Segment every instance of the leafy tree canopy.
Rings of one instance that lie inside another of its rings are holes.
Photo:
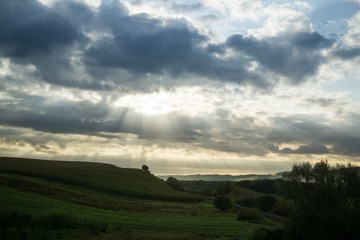
[[[314,239],[360,239],[360,231],[358,225],[360,221],[360,173],[359,168],[350,164],[346,165],[342,165],[330,166],[327,161],[322,161],[317,163],[313,166],[309,163],[305,163],[298,165],[294,165],[292,171],[284,174],[283,178],[285,182],[286,195],[295,201],[296,211],[288,230],[288,239],[305,239],[309,240]]]

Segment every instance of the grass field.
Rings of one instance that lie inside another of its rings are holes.
[[[10,173],[44,179],[66,184],[104,192],[136,197],[151,199],[171,200],[192,201],[198,201],[202,199],[198,196],[176,191],[170,188],[165,182],[142,170],[138,169],[132,169],[120,168],[113,165],[100,163],[79,162],[57,161],[49,161],[29,159],[9,158],[0,158],[0,172],[5,173]]]
[[[17,225],[8,227],[5,239],[18,239],[26,233],[26,239],[248,239],[256,228],[276,226],[276,223],[265,220],[260,222],[236,221],[236,211],[222,212],[215,209],[211,202],[202,201],[202,197],[172,190],[161,180],[141,170],[133,169],[124,169],[105,164],[74,162],[58,162],[22,159],[0,158],[0,214],[4,218],[17,220]],[[4,220],[0,234],[5,233]],[[19,224],[26,220],[32,224]]]

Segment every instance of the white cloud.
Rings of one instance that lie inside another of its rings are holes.
[[[360,12],[359,12],[353,16],[348,22],[347,27],[347,32],[343,38],[343,41],[346,46],[353,47],[359,47],[360,45]]]
[[[313,32],[312,24],[310,20],[303,11],[303,9],[300,9],[293,5],[289,4],[277,5],[273,4],[266,7],[265,11],[266,15],[266,19],[264,22],[264,24],[257,28],[248,29],[248,34],[255,36],[259,38],[267,37],[271,37],[299,32]]]

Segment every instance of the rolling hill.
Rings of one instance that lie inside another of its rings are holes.
[[[254,231],[260,227],[275,227],[277,223],[266,221],[253,223],[248,221],[237,221],[235,211],[222,212],[214,208],[212,201],[204,200],[201,196],[173,190],[162,180],[140,169],[134,169],[120,168],[113,165],[100,163],[56,161],[0,157],[0,233],[1,239],[27,239],[31,240],[44,239],[154,239],[158,240],[181,239],[249,239]]]
[[[4,157],[0,157],[0,173],[34,178],[54,183],[66,184],[71,186],[75,186],[94,191],[98,191],[125,196],[140,198],[162,200],[185,201],[202,201],[201,197],[199,196],[177,191],[172,189],[162,180],[140,169],[121,168],[110,164],[86,162],[60,161],[28,159]]]

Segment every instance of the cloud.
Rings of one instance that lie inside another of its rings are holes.
[[[210,61],[206,59],[201,59],[201,48],[197,45],[201,43],[205,40],[205,36],[200,35],[195,29],[190,29],[185,21],[181,20],[175,21],[163,21],[149,18],[149,16],[143,15],[129,16],[122,12],[121,6],[116,7],[105,5],[100,10],[99,17],[109,29],[111,31],[112,37],[100,41],[94,44],[87,52],[87,61],[106,67],[121,68],[126,69],[135,73],[160,73],[167,70],[174,75],[178,74],[189,68],[189,66],[199,61],[198,65],[201,64],[200,60]]]
[[[138,79],[144,78],[148,74],[168,76],[175,79],[180,78],[177,84],[182,85],[181,80],[183,76],[192,75],[208,78],[217,81],[228,81],[240,83],[250,79],[254,82],[259,81],[259,75],[248,72],[245,67],[246,63],[240,59],[227,59],[213,55],[216,50],[217,46],[208,44],[208,37],[199,33],[197,29],[193,28],[189,22],[184,19],[156,19],[144,14],[131,15],[130,17],[121,5],[105,5],[101,7],[99,15],[99,22],[103,23],[105,28],[109,29],[111,36],[95,42],[86,52],[86,56],[87,68],[92,69],[99,67],[107,68],[112,70],[117,69],[124,70],[136,75]]]
[[[266,139],[271,143],[277,143],[277,145],[286,144],[300,144],[300,146],[296,149],[285,148],[283,149],[279,149],[279,152],[288,154],[293,153],[297,154],[304,153],[322,154],[329,153],[341,155],[356,156],[360,155],[360,151],[358,147],[360,142],[360,135],[355,133],[358,130],[359,116],[351,114],[340,122],[347,122],[348,124],[344,126],[338,125],[334,122],[322,117],[314,116],[291,116],[284,118],[275,118],[273,124],[274,128],[267,134]],[[271,150],[277,152],[278,148]],[[310,142],[312,143],[310,144],[301,144]]]
[[[351,48],[343,48],[335,50],[334,55],[335,56],[340,58],[344,60],[350,60],[354,58],[356,58],[360,56],[360,47],[355,47]]]
[[[312,104],[318,105],[324,107],[329,107],[333,106],[337,104],[337,100],[333,98],[316,97],[310,98],[310,97],[306,99],[306,102]]]
[[[260,40],[252,37],[245,37],[239,34],[231,36],[227,40],[226,45],[236,50],[241,53],[249,56],[256,61],[258,61],[261,65],[275,73],[288,77],[289,82],[294,83],[298,83],[304,81],[305,78],[316,73],[318,68],[322,61],[322,56],[315,52],[331,46],[331,41],[326,39],[316,32],[312,33],[307,33],[303,32],[288,36],[284,36],[264,39]]]
[[[211,36],[197,30],[188,19],[182,18],[164,18],[143,14],[132,14],[118,1],[103,1],[95,11],[87,5],[78,2],[68,1],[55,2],[52,6],[45,6],[34,0],[18,1],[7,1],[2,2],[1,12],[3,25],[0,34],[0,48],[4,56],[19,64],[33,64],[36,68],[36,72],[41,79],[51,84],[68,87],[98,90],[126,89],[145,90],[157,88],[161,85],[175,86],[194,83],[201,84],[204,78],[209,82],[233,82],[265,89],[275,84],[277,75],[287,77],[290,83],[300,83],[310,76],[316,74],[318,67],[322,62],[322,56],[317,52],[330,46],[331,42],[316,32],[312,33],[303,32],[262,39],[257,39],[240,35],[231,35],[225,43],[212,43]],[[264,72],[252,70],[254,60]],[[173,7],[183,11],[185,6],[175,4]],[[232,49],[242,53],[237,55],[228,54]],[[267,69],[275,75],[270,79],[266,74]],[[196,2],[189,5],[203,8],[202,4]],[[20,14],[20,18],[15,17]]]
[[[19,104],[9,104],[5,107],[0,108],[0,125],[6,126],[26,128],[42,132],[58,134],[79,134],[109,138],[114,138],[112,134],[123,133],[128,133],[133,134],[140,139],[154,139],[178,142],[190,142],[202,136],[198,129],[206,129],[207,124],[203,120],[173,113],[157,116],[148,116],[140,113],[134,112],[134,109],[122,107],[116,107],[116,110],[112,109],[105,101],[101,101],[94,103],[85,100],[77,102],[69,101],[61,101],[61,103],[55,103],[49,104],[47,98],[39,98],[35,99],[30,96],[22,95],[23,99],[31,100],[26,109],[16,106]]]
[[[56,13],[51,11],[35,0],[26,0],[22,1],[18,0],[10,1],[7,0],[0,3],[0,13],[1,17],[0,26],[0,45],[2,56],[18,59],[21,59],[29,57],[34,54],[46,54],[50,53],[51,49],[57,46],[63,46],[68,45],[81,38],[81,34],[69,20]]]
[[[327,147],[326,146],[315,143],[312,143],[308,145],[302,145],[300,146],[296,149],[287,148],[279,149],[277,152],[285,154],[329,154],[331,153]]]

